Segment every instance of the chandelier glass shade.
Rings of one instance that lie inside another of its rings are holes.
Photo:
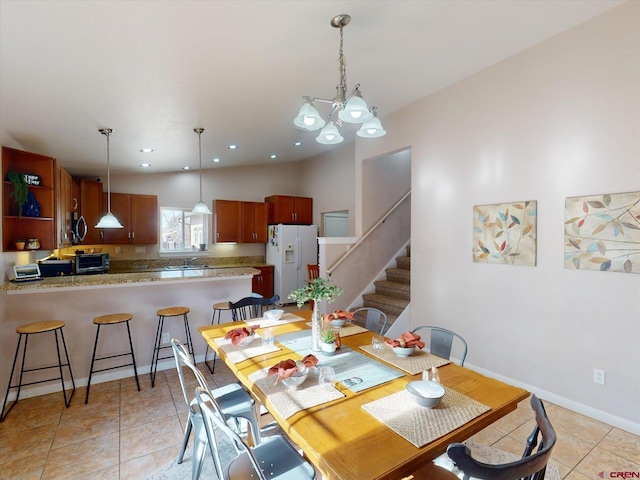
[[[346,14],[335,16],[331,21],[332,27],[340,29],[339,71],[340,75],[339,83],[336,88],[336,97],[332,99],[325,99],[307,96],[303,97],[305,102],[299,111],[293,122],[296,127],[310,131],[322,129],[320,133],[316,138],[317,142],[324,144],[334,144],[342,142],[344,139],[337,128],[345,123],[356,124],[363,124],[362,128],[356,133],[360,136],[366,138],[374,138],[382,136],[386,133],[375,113],[376,107],[368,107],[359,90],[360,84],[357,84],[347,96],[346,67],[346,61],[343,51],[343,29],[350,21],[351,17]],[[332,108],[325,122],[313,103],[329,103]]]
[[[198,203],[197,202],[192,211],[192,214],[205,214],[210,215],[212,213],[206,204],[202,201],[202,164],[201,141],[201,135],[205,129],[197,127],[199,128],[194,128],[194,132],[198,134],[199,142],[199,181],[200,199]]]
[[[99,133],[105,135],[107,139],[107,193],[108,211],[99,221],[95,226],[95,228],[107,229],[124,228],[123,226],[111,212],[110,184],[110,136],[114,130],[107,128],[103,129],[99,129]]]

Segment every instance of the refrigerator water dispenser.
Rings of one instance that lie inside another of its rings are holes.
[[[295,249],[293,244],[289,244],[285,246],[284,253],[284,263],[294,263],[296,259],[295,254]]]

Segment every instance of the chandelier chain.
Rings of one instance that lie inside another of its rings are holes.
[[[343,26],[340,26],[340,47],[339,51],[340,73],[340,80],[342,87],[342,89],[345,93],[347,88],[346,81],[346,58],[343,52]]]

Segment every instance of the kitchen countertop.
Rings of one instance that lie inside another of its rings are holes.
[[[253,267],[237,266],[224,268],[216,267],[199,268],[174,270],[150,270],[133,273],[114,273],[90,275],[72,275],[60,277],[49,277],[39,281],[16,284],[11,282],[6,282],[0,287],[8,294],[35,293],[62,289],[74,289],[90,287],[115,287],[127,284],[151,284],[158,282],[194,281],[223,279],[233,277],[253,275],[259,274],[261,272]]]

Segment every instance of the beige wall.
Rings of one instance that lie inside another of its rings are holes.
[[[564,199],[571,196],[640,190],[640,28],[640,2],[631,2],[483,71],[383,119],[388,134],[374,143],[357,140],[356,153],[359,161],[412,146],[412,324],[438,324],[462,333],[469,343],[468,366],[525,386],[538,395],[640,434],[638,343],[640,336],[640,275],[563,269]],[[536,268],[476,264],[471,261],[471,222],[473,205],[526,200],[538,200],[538,260]],[[594,367],[607,371],[605,387],[592,382]]]

